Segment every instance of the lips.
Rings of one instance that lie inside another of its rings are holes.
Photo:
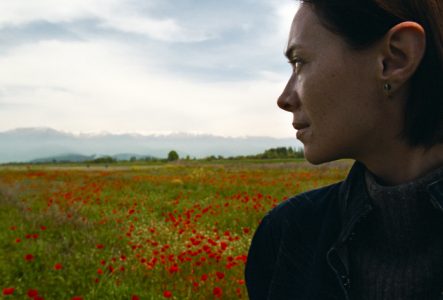
[[[303,138],[307,131],[309,126],[311,126],[307,123],[303,122],[293,122],[293,127],[297,130],[296,137],[297,135],[297,139],[301,140],[303,143]]]
[[[296,130],[300,130],[308,127],[310,125],[306,123],[297,122],[293,122],[292,124],[293,126]]]

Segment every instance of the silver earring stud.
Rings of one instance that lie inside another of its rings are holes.
[[[390,92],[392,88],[391,84],[387,83],[385,83],[383,89],[384,87],[384,91],[386,92]]]

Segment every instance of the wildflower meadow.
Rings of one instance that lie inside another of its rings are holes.
[[[180,162],[157,164],[130,164],[110,166],[62,165],[40,165],[0,166],[0,292],[2,299],[64,299],[68,300],[93,299],[247,299],[244,272],[248,248],[255,229],[267,211],[294,194],[342,180],[351,166],[347,161],[314,167],[305,162],[288,161],[286,162],[227,162],[223,163],[193,162]]]

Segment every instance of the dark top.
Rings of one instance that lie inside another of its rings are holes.
[[[441,220],[443,220],[443,173],[439,174],[422,184],[421,196],[428,201],[422,201],[413,208],[415,204],[404,210],[413,212],[422,209],[421,213],[411,215],[426,215],[435,221],[422,223],[414,219],[395,221],[389,225],[390,218],[394,213],[380,215],[381,205],[371,197],[380,199],[367,191],[365,177],[366,170],[362,164],[356,162],[345,181],[326,187],[298,195],[285,201],[269,212],[261,222],[252,241],[245,272],[248,291],[250,299],[317,299],[362,299],[367,296],[368,286],[376,287],[366,299],[407,299],[402,296],[411,294],[411,289],[404,282],[408,282],[421,287],[420,295],[431,295],[427,299],[439,299],[443,286],[434,280],[440,278],[441,266],[434,261],[442,261],[439,254],[443,250],[438,242],[432,245],[433,250],[424,255],[433,267],[429,270],[419,271],[421,279],[409,273],[419,270],[423,264],[416,263],[417,259],[397,254],[407,250],[398,251],[398,247],[392,246],[399,241],[417,253],[424,248],[428,249],[429,244],[423,247],[422,241],[417,241],[417,235],[423,238],[423,232],[412,236],[410,231],[401,233],[407,240],[396,237],[399,224],[419,222],[424,227],[418,230],[430,230],[434,234],[442,231]],[[393,260],[402,264],[409,261],[409,266],[399,272]],[[381,220],[388,223],[386,228],[391,227],[392,234],[380,229]],[[377,268],[368,267],[367,257],[379,264]],[[378,237],[377,247],[368,246],[373,244],[375,235]],[[391,256],[380,255],[378,248]],[[385,243],[387,237],[394,237],[389,243]],[[397,278],[402,278],[403,283],[398,283]],[[392,212],[400,208],[391,207]],[[410,245],[422,245],[417,248]],[[395,274],[390,272],[396,270]]]
[[[351,299],[400,299],[404,300],[429,299],[437,299],[443,286],[443,219],[440,212],[432,206],[426,189],[427,185],[443,176],[443,167],[417,180],[396,186],[384,186],[378,183],[375,177],[367,171],[365,175],[367,189],[374,208],[367,220],[354,230],[355,234],[349,245],[351,294]]]

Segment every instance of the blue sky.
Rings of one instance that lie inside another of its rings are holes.
[[[276,100],[290,74],[290,67],[283,56],[290,24],[297,5],[295,0],[229,0],[225,1],[165,0],[16,0],[0,2],[0,131],[21,127],[48,127],[71,132],[118,132],[163,133],[177,132],[206,133],[228,136],[267,136],[282,137],[295,136],[291,124],[292,115],[277,109]]]

